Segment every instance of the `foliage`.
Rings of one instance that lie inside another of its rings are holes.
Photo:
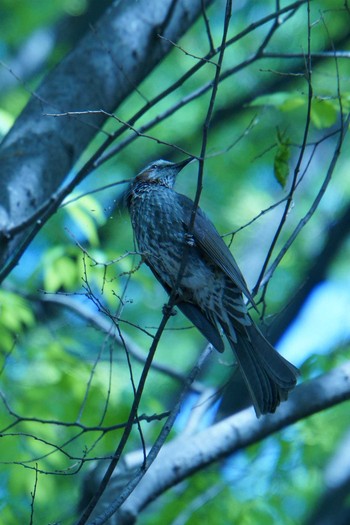
[[[32,523],[74,523],[84,482],[97,462],[107,465],[125,426],[147,352],[159,324],[166,295],[135,252],[130,224],[121,201],[125,185],[90,194],[97,188],[128,179],[152,158],[183,158],[170,144],[198,156],[210,91],[163,120],[158,116],[214,79],[216,55],[192,77],[154,107],[137,123],[138,129],[154,118],[158,121],[147,133],[152,139],[127,131],[127,144],[80,185],[32,243],[0,293],[0,359],[2,403],[0,409],[2,448],[0,454],[1,513],[4,524]],[[210,129],[201,205],[231,244],[251,288],[256,282],[291,190],[292,205],[270,262],[274,261],[321,191],[337,143],[339,124],[349,111],[350,95],[344,88],[348,66],[334,52],[348,45],[347,29],[350,13],[341,1],[316,0],[311,3],[310,25],[306,20],[307,5],[292,11],[278,30],[272,31],[274,21],[259,25],[225,50],[224,71],[235,68],[235,73],[222,80]],[[140,518],[140,523],[241,523],[278,523],[285,525],[304,522],[322,494],[325,469],[348,429],[345,404],[318,414],[182,482],[148,508]],[[349,204],[348,159],[343,156],[316,214],[298,236],[263,289],[261,309],[266,320],[284,310],[305,281],[305,275],[327,239],[327,227]],[[128,443],[128,451],[152,446],[161,429],[164,414],[172,408],[182,383],[170,375],[176,370],[182,379],[196,362],[203,339],[179,313],[170,319],[156,354],[156,362],[171,370],[163,374],[153,367],[141,402],[142,440],[136,426]],[[208,52],[209,44],[203,19],[197,21],[170,54],[116,110],[116,117],[126,122],[160,91],[172,85]],[[6,62],[19,53],[26,39],[41,27],[52,28],[66,16],[68,2],[58,1],[33,6],[32,2],[14,3],[0,0],[0,39]],[[9,127],[46,70],[32,73],[27,90],[19,81],[1,95],[0,132]],[[275,2],[265,1],[258,6],[243,2],[231,20],[229,39],[275,10]],[[231,372],[232,358],[227,351],[223,356],[213,356],[200,381],[221,390]],[[332,355],[310,356],[303,370],[305,379],[334,367],[340,353],[336,347]],[[218,0],[208,12],[215,47],[219,45],[222,33],[224,2]],[[178,190],[194,197],[197,184],[197,165],[191,164],[178,182]],[[332,261],[332,280],[347,283],[341,254]],[[314,54],[311,92],[306,68],[308,28]],[[98,135],[78,163],[77,171],[102,142],[105,134]],[[253,62],[249,60],[270,34],[272,43]],[[46,58],[47,67],[63,57],[60,48]],[[111,117],[103,131],[113,132],[121,125]],[[302,144],[307,122],[310,126],[306,144]],[[173,432],[180,435],[183,429],[179,423]],[[287,45],[294,58],[284,56]],[[78,13],[86,3],[76,2]]]

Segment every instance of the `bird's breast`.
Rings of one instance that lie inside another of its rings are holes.
[[[177,259],[179,255],[179,247],[183,246],[185,233],[176,201],[172,196],[162,195],[166,192],[158,191],[154,195],[146,194],[141,197],[134,209],[131,217],[136,238],[140,251],[152,254],[157,257],[170,257]]]
[[[183,211],[180,200],[176,198],[177,194],[168,188],[157,188],[157,191],[150,191],[134,198],[130,210],[132,223],[139,250],[153,270],[171,287],[176,283],[186,243],[186,234],[184,223]],[[211,276],[211,271],[199,255],[196,245],[189,247],[187,253],[187,261],[181,283],[184,287],[195,288],[203,286],[203,281]]]

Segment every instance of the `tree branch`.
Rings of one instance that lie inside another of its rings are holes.
[[[179,438],[164,446],[156,459],[142,480],[120,510],[118,523],[129,524],[134,523],[139,513],[153,501],[167,490],[205,467],[223,459],[236,452],[260,441],[278,431],[300,420],[350,399],[350,363],[348,362],[330,372],[296,388],[287,402],[280,406],[276,414],[266,416],[258,420],[251,409],[243,411],[199,432],[191,437],[187,435]],[[116,498],[116,494],[107,494],[105,504]],[[97,511],[102,512],[100,507]]]
[[[135,343],[131,337],[123,332],[123,341],[118,332],[115,331],[115,326],[111,319],[91,309],[80,302],[72,300],[69,296],[65,295],[52,294],[45,294],[43,298],[33,297],[33,300],[37,301],[39,300],[45,303],[51,303],[68,309],[76,314],[86,321],[105,333],[109,335],[115,340],[118,345],[122,347],[126,345],[128,351],[136,361],[144,365],[147,357],[147,355],[141,347]],[[182,384],[187,380],[186,376],[167,365],[153,359],[152,369],[163,374],[168,376]],[[191,390],[200,393],[207,389],[200,382],[194,381],[191,385]]]
[[[157,38],[157,30],[167,21],[165,33],[167,39],[176,41],[191,25],[202,12],[202,0],[182,0],[174,5],[172,1],[142,0],[135,2],[120,0],[111,6],[96,25],[94,32],[89,33],[71,54],[46,78],[1,144],[0,153],[0,167],[2,175],[0,181],[0,229],[2,233],[0,240],[1,249],[0,268],[12,260],[18,260],[28,228],[8,239],[5,232],[10,228],[34,215],[38,207],[47,200],[50,204],[48,213],[52,214],[61,202],[54,196],[70,170],[87,145],[100,129],[107,117],[103,113],[76,118],[58,119],[45,116],[46,113],[86,110],[100,108],[107,112],[113,111],[172,48],[169,40]],[[170,7],[173,11],[171,20],[167,19]]]

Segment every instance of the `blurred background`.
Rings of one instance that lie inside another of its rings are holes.
[[[132,374],[138,378],[168,297],[144,264],[140,266],[123,197],[129,179],[153,159],[182,160],[186,153],[199,156],[203,129],[215,67],[209,60],[191,77],[145,113],[135,127],[144,126],[146,137],[127,131],[112,146],[107,158],[75,191],[35,238],[0,291],[1,406],[0,508],[5,524],[29,523],[34,490],[36,523],[74,523],[78,503],[90,489],[86,482],[114,449],[121,431],[110,427],[126,420],[134,396],[121,335],[131,350]],[[337,151],[341,127],[350,107],[350,9],[342,0],[313,0],[308,8],[307,3],[266,18],[287,6],[287,1],[234,2],[221,80],[210,130],[200,207],[207,213],[230,246],[250,288],[254,288],[290,197],[291,203],[286,220],[266,268],[285,252],[257,295],[263,329],[281,353],[301,369],[301,383],[315,377],[349,359],[350,317],[350,182],[349,139],[345,136],[339,157]],[[160,498],[139,517],[142,524],[253,523],[350,523],[345,504],[350,480],[348,402],[321,412],[189,478]],[[111,3],[106,0],[0,1],[0,135],[4,136],[46,74],[66,56]],[[160,343],[139,413],[156,414],[171,409],[184,378],[207,343],[180,313],[171,319]],[[182,76],[210,51],[211,40],[201,17],[171,52],[114,113],[127,122],[139,109]],[[213,353],[200,378],[201,384],[224,393],[218,413],[213,408],[201,424],[209,424],[246,406],[245,394],[229,382],[235,367],[229,349],[222,355]],[[72,178],[97,149],[121,124],[111,118],[87,149],[68,178]],[[225,2],[217,0],[207,11],[214,48],[219,45],[222,36]],[[193,162],[179,175],[177,190],[193,198],[196,192],[198,164]],[[142,426],[147,445],[152,445],[162,422],[154,421]],[[196,397],[190,396],[173,436],[185,429]],[[128,444],[129,451],[141,448],[137,431]],[[292,244],[288,244],[297,227],[300,231]],[[164,113],[178,106],[166,119]],[[323,521],[330,513],[335,521]]]

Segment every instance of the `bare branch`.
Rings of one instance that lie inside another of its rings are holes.
[[[259,289],[263,279],[271,257],[286,221],[292,202],[295,190],[297,185],[300,168],[303,160],[308,138],[311,118],[311,104],[313,95],[313,91],[311,79],[312,70],[311,69],[311,30],[310,7],[309,2],[307,11],[308,15],[307,21],[308,41],[308,52],[305,67],[306,69],[305,74],[308,87],[308,97],[307,110],[305,120],[305,125],[302,144],[299,156],[295,167],[291,186],[283,214],[269,249],[257,281],[253,289],[252,295],[255,296]],[[266,291],[266,287],[263,293],[263,298]]]
[[[350,114],[344,123],[344,127],[340,132],[340,136],[324,180],[317,194],[317,195],[305,216],[301,219],[291,235],[278,254],[265,275],[261,284],[265,286],[270,279],[282,259],[303,228],[307,224],[314,214],[325,193],[330,182],[340,154],[345,135],[348,129],[350,121]]]
[[[252,409],[248,409],[199,432],[190,437],[186,435],[178,438],[163,447],[149,470],[120,509],[119,518],[124,524],[133,524],[139,513],[158,497],[170,488],[207,466],[226,458],[234,453],[262,440],[288,426],[305,418],[350,399],[350,363],[346,363],[328,373],[298,387],[292,393],[289,400],[281,406],[276,414],[266,416],[259,420],[255,416]],[[111,514],[107,511],[102,513],[92,521],[93,525],[102,525]],[[113,510],[117,504],[113,503]]]

